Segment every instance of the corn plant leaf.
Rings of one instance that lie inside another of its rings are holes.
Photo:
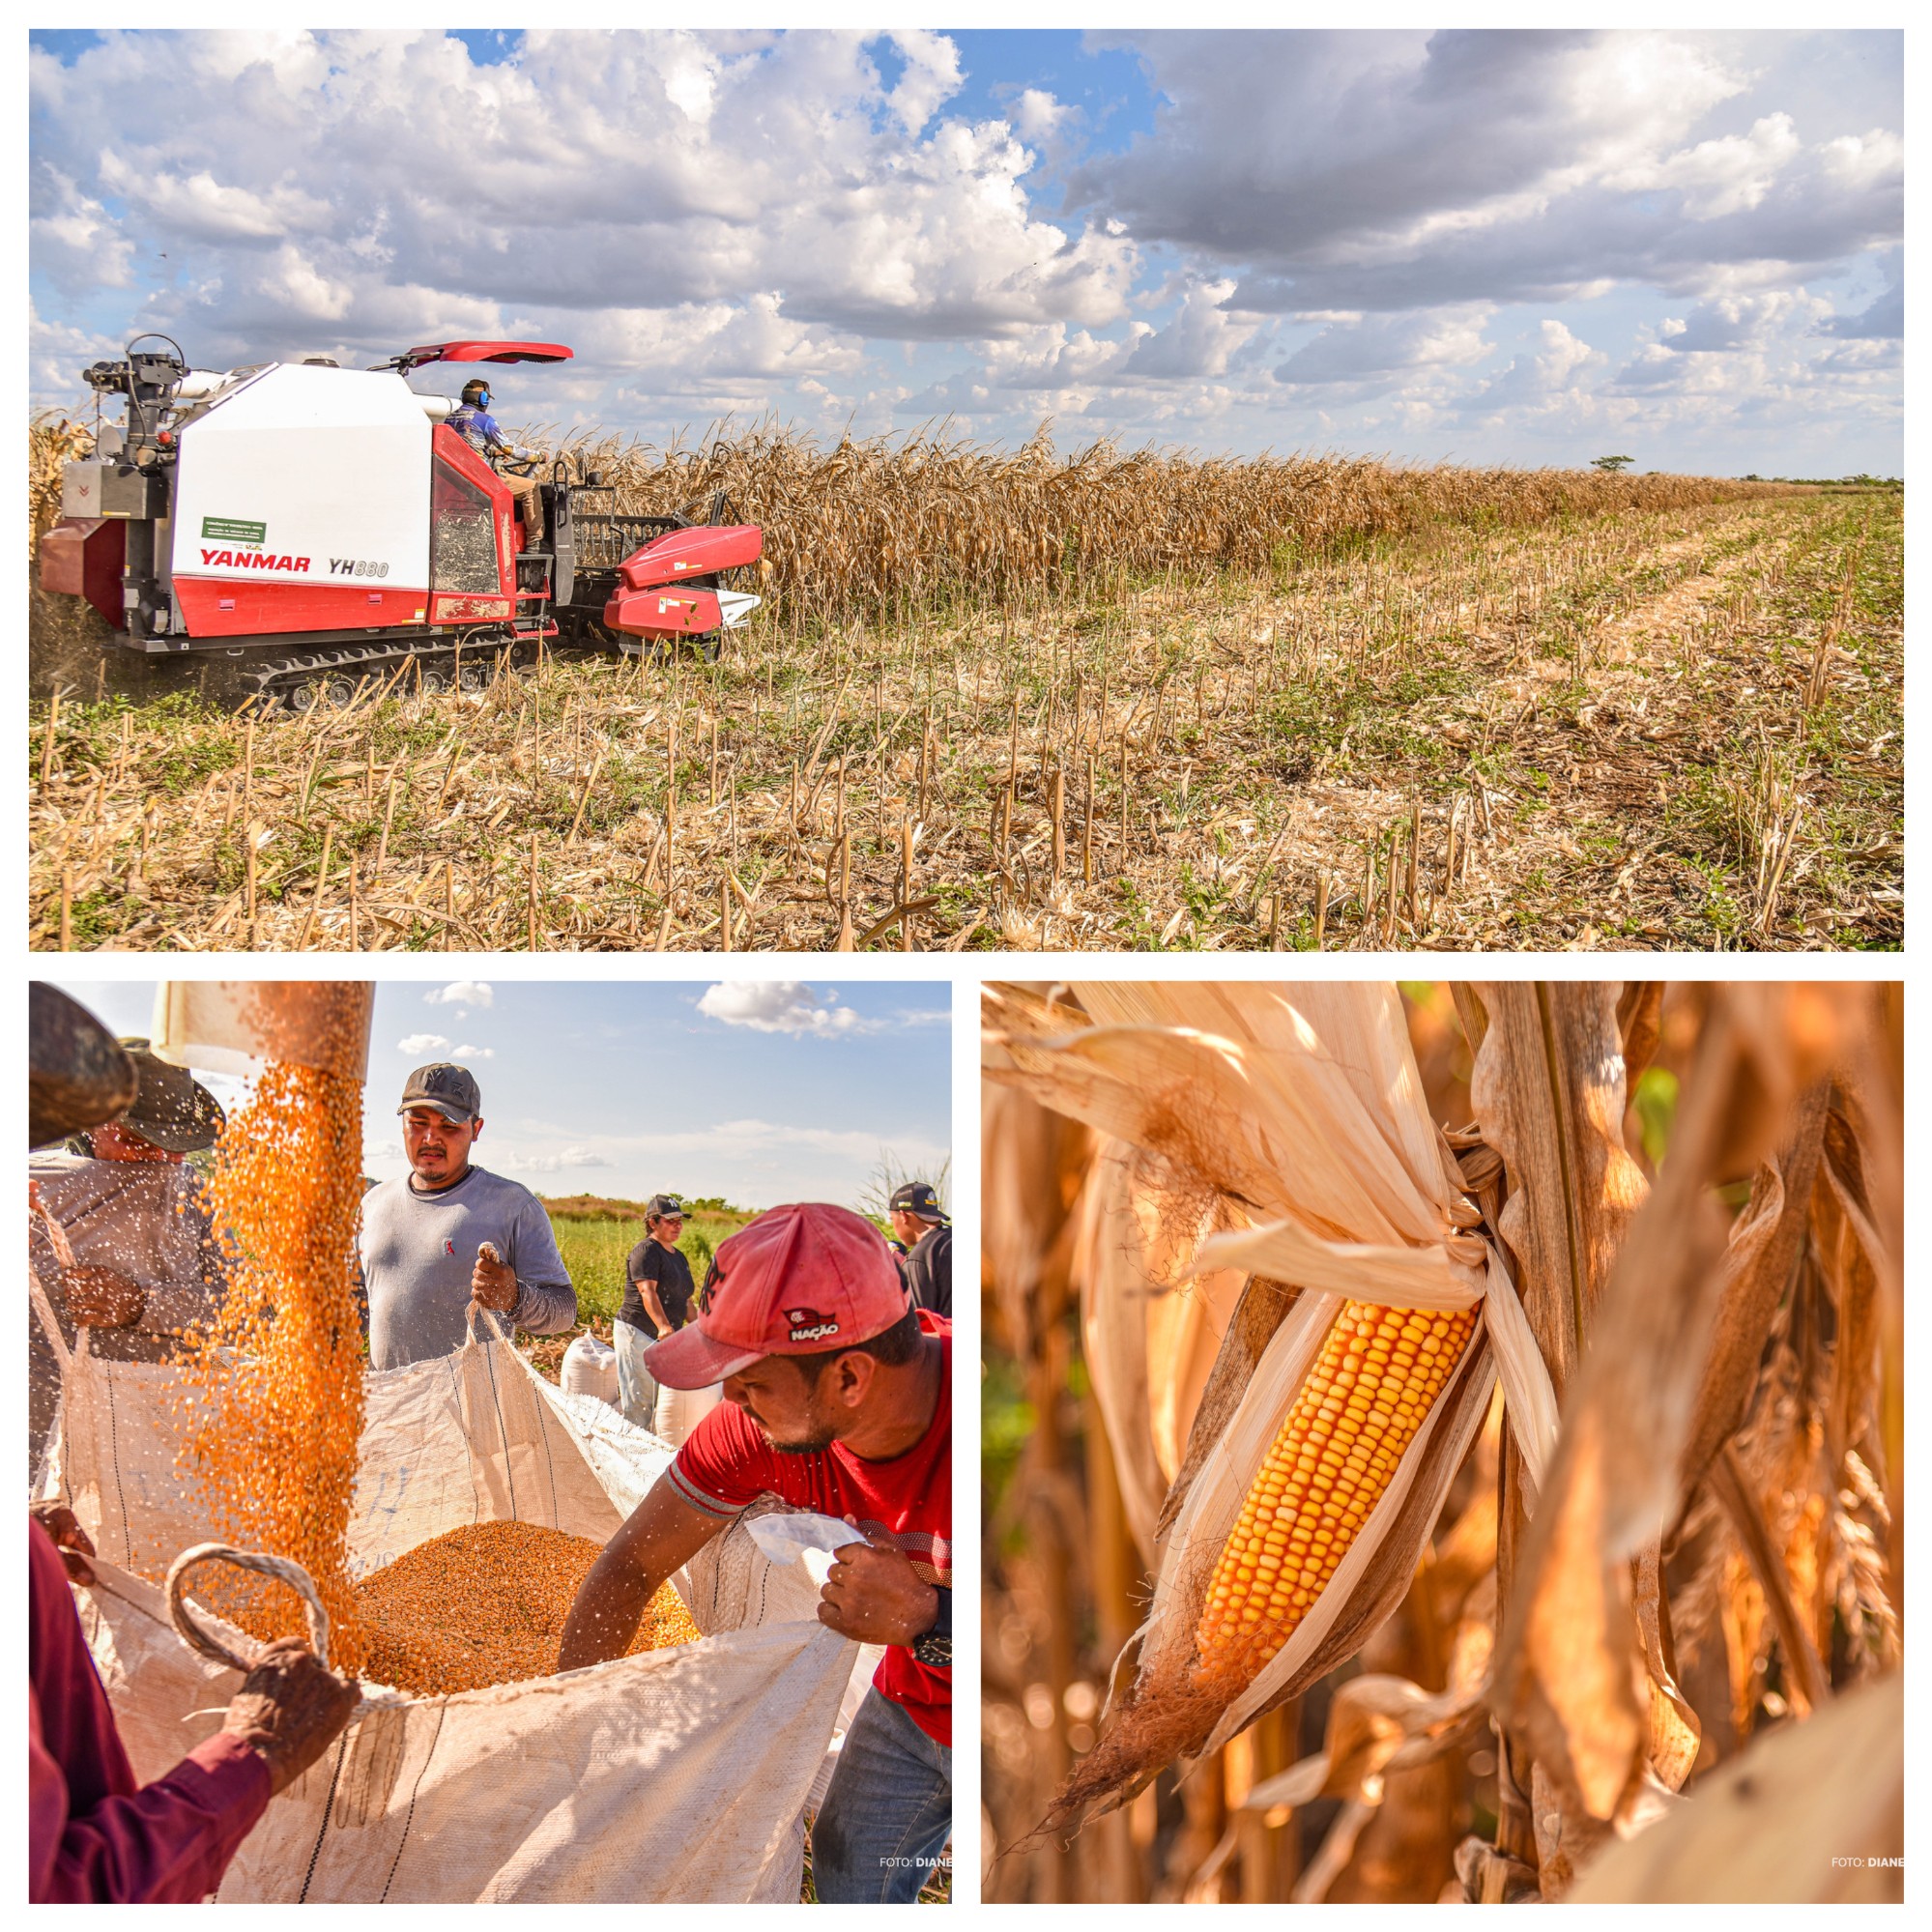
[[[1752,1245],[1745,1264],[1735,1234],[1727,1265],[1707,1364],[1682,1465],[1683,1484],[1687,1493],[1745,1420],[1773,1321],[1789,1288],[1809,1226],[1811,1199],[1829,1110],[1830,1082],[1817,1081],[1801,1097],[1794,1110],[1792,1128],[1773,1160],[1761,1167],[1753,1184],[1753,1201],[1740,1224],[1752,1231]]]
[[[1807,1722],[1777,1728],[1698,1781],[1692,1795],[1640,1834],[1609,1845],[1581,1874],[1570,1897],[1578,1903],[1706,1903],[1721,1905],[1902,1901],[1904,1894],[1904,1704],[1900,1678],[1889,1673],[1831,1699]],[[1902,1860],[1897,1867],[1847,1864],[1848,1847],[1860,1858],[1889,1857]]]
[[[1080,1283],[1083,1355],[1106,1427],[1129,1529],[1144,1559],[1151,1553],[1154,1522],[1168,1485],[1155,1451],[1152,1422],[1156,1408],[1147,1342],[1146,1300],[1159,1291],[1143,1271],[1130,1196],[1132,1152],[1119,1142],[1104,1140],[1082,1190],[1074,1272]]]
[[[1298,1807],[1324,1797],[1380,1803],[1386,1773],[1431,1761],[1465,1738],[1473,1720],[1479,1721],[1488,1686],[1484,1677],[1435,1693],[1394,1674],[1369,1673],[1350,1680],[1337,1689],[1331,1701],[1322,1751],[1254,1786],[1243,1801],[1243,1809],[1268,1811],[1278,1806]]]
[[[1681,1790],[1695,1762],[1701,1745],[1701,1728],[1694,1710],[1677,1683],[1666,1653],[1663,1631],[1663,1606],[1659,1546],[1655,1540],[1641,1550],[1633,1563],[1633,1605],[1646,1673],[1650,1684],[1647,1736],[1642,1749],[1645,1761],[1657,1777],[1672,1791]]]
[[[1549,1374],[1512,1281],[1506,1259],[1492,1246],[1485,1274],[1485,1326],[1490,1338],[1514,1436],[1531,1490],[1531,1501],[1555,1452],[1558,1429],[1557,1401]]]
[[[1098,1020],[1113,1022],[1128,1037],[1149,1033],[1171,1044],[1182,1064],[1201,1064],[1181,1043],[1196,1040],[1219,1044],[1242,1077],[1232,1089],[1217,1065],[1203,1065],[1201,1101],[1210,1107],[1228,1098],[1260,1120],[1278,1176],[1258,1191],[1228,1189],[1259,1209],[1254,1219],[1296,1218],[1327,1239],[1417,1244],[1441,1237],[1452,1192],[1394,987],[1360,983],[1206,986],[1173,981],[1144,985],[1077,983],[1077,991]],[[1193,1124],[1248,1137],[1251,1123],[1197,1105],[1186,1110]]]
[[[1590,1353],[1565,1402],[1560,1446],[1521,1549],[1496,1676],[1505,1719],[1526,1730],[1537,1766],[1586,1817],[1608,1822],[1642,1796],[1651,1711],[1632,1606],[1630,1558],[1673,1517],[1679,1501],[1678,1461],[1688,1436],[1716,1316],[1730,1278],[1753,1264],[1783,1205],[1763,1192],[1734,1229],[1727,1229],[1707,1190],[1744,1154],[1754,1160],[1785,1130],[1785,1110],[1804,1080],[1816,1079],[1834,1045],[1815,1004],[1761,985],[1715,989],[1659,1185],[1631,1226],[1595,1320]]]
[[[1622,1041],[1626,1082],[1631,1088],[1653,1059],[1661,1037],[1661,1011],[1664,982],[1626,982],[1617,1001],[1617,1021]]]

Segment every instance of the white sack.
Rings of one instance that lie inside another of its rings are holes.
[[[680,1390],[661,1386],[653,1411],[652,1433],[675,1449],[680,1447],[697,1426],[722,1400],[722,1385],[712,1385],[696,1390]]]
[[[741,1519],[675,1579],[706,1639],[553,1678],[423,1699],[384,1691],[315,1768],[276,1800],[225,1876],[220,1899],[297,1902],[532,1900],[626,1902],[795,1901],[801,1873],[801,1816],[878,1660],[816,1622],[817,1589],[800,1561],[769,1562]],[[599,1400],[552,1388],[505,1342],[473,1342],[449,1356],[368,1375],[361,1461],[350,1526],[351,1568],[360,1575],[441,1533],[472,1522],[515,1518],[605,1542],[671,1459],[672,1452]],[[195,1655],[172,1630],[155,1582],[178,1551],[214,1534],[174,1467],[186,1376],[170,1368],[102,1362],[83,1352],[67,1364],[61,1431],[49,1466],[49,1494],[65,1494],[100,1550],[101,1588],[73,1593],[138,1776],[155,1778],[216,1726],[239,1676]]]
[[[619,1399],[619,1382],[615,1348],[587,1330],[571,1341],[563,1355],[560,1372],[561,1387],[568,1394],[591,1396],[615,1405]]]

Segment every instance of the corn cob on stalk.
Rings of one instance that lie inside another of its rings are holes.
[[[1197,1682],[1234,1694],[1247,1686],[1284,1645],[1328,1582],[1393,1478],[1397,1465],[1459,1362],[1475,1326],[1474,1310],[1448,1312],[1395,1309],[1352,1301],[1345,1303],[1248,1491],[1237,1524],[1218,1559],[1197,1631]]]

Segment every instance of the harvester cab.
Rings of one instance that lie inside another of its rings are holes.
[[[93,453],[65,466],[61,520],[41,541],[43,588],[86,599],[114,629],[112,649],[219,657],[263,705],[347,704],[363,678],[412,670],[425,687],[481,688],[501,663],[531,662],[542,649],[635,652],[690,644],[709,657],[761,601],[726,580],[760,559],[762,531],[721,521],[695,527],[684,516],[619,514],[597,476],[574,477],[561,459],[538,481],[548,537],[532,546],[502,475],[448,423],[456,401],[412,388],[410,374],[439,363],[560,363],[573,353],[559,343],[464,340],[415,347],[369,370],[348,369],[323,358],[211,372],[192,369],[171,339],[147,335],[85,373],[91,389],[123,404],[124,421],[101,427]]]

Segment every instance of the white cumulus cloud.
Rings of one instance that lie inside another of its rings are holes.
[[[554,1153],[531,1154],[514,1153],[506,1157],[506,1165],[528,1171],[554,1172],[565,1169],[610,1167],[611,1161],[593,1149],[581,1145],[571,1145]]]
[[[724,1024],[748,1027],[760,1031],[832,1038],[857,1030],[862,1024],[855,1010],[833,1004],[837,995],[829,993],[822,998],[809,986],[798,982],[771,981],[724,982],[709,987],[698,1002],[700,1012]]]
[[[447,984],[430,991],[424,995],[426,1003],[459,1004],[470,1007],[488,1008],[493,1007],[493,989],[490,983],[465,980]]]
[[[444,1036],[433,1033],[410,1033],[397,1042],[397,1051],[405,1054],[416,1055],[446,1051],[451,1043]]]

